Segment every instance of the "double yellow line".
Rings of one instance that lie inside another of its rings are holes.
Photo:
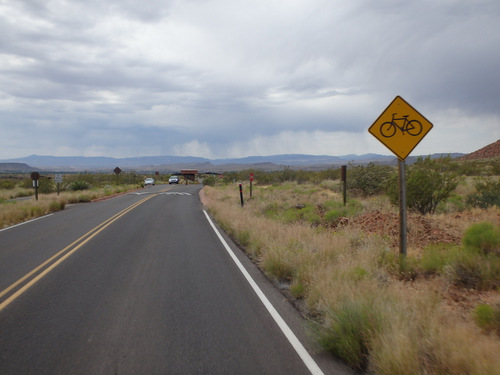
[[[20,296],[70,256],[114,222],[143,203],[159,194],[153,194],[141,200],[121,211],[97,226],[70,244],[24,276],[4,290],[0,292],[0,302],[5,296],[9,296],[0,303],[0,312],[6,307]]]

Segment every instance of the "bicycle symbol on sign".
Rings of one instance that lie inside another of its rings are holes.
[[[380,132],[383,137],[389,138],[395,135],[397,129],[400,129],[403,134],[407,133],[412,136],[418,136],[422,131],[422,124],[417,120],[408,120],[409,115],[404,115],[398,119],[394,117],[398,114],[393,112],[392,116],[392,120],[384,123],[380,126]],[[398,125],[397,121],[403,121],[403,125],[401,126]]]

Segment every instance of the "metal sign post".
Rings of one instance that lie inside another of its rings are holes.
[[[118,167],[117,167],[112,171],[115,173],[116,177],[116,185],[119,185],[119,174],[123,171]]]
[[[55,181],[57,185],[57,194],[59,197],[60,189],[60,182],[61,184],[63,179],[62,174],[55,174]]]
[[[406,257],[407,251],[407,220],[405,159],[431,129],[434,126],[421,114],[401,97],[397,96],[370,127],[369,132],[388,148],[392,152],[398,157],[399,181],[400,228],[400,254]]]
[[[406,183],[405,160],[398,160],[399,176],[399,198],[400,220],[400,254],[406,257],[407,253],[407,222],[406,187]]]
[[[38,191],[40,174],[37,172],[32,172],[31,175],[31,177],[33,181],[33,185],[35,189],[35,198],[38,202]]]

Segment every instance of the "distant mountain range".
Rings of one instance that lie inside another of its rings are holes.
[[[349,164],[366,164],[372,162],[379,164],[396,165],[398,160],[393,156],[373,154],[336,156],[321,155],[283,154],[285,155],[251,156],[242,158],[222,159],[209,159],[200,157],[182,156],[156,156],[121,158],[103,157],[81,157],[77,156],[69,157],[47,156],[33,155],[23,158],[0,160],[0,171],[7,172],[26,172],[36,170],[41,170],[49,172],[110,171],[117,167],[125,171],[149,172],[153,171],[166,172],[174,172],[183,169],[197,169],[201,172],[211,172],[234,171],[253,168],[267,171],[280,170],[285,167],[308,170],[319,170]],[[410,157],[405,160],[410,164],[418,157]],[[465,154],[448,154],[452,157],[459,157]],[[435,154],[430,157],[440,157],[447,154]]]

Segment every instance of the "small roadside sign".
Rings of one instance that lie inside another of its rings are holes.
[[[55,183],[61,183],[63,182],[63,178],[62,174],[55,174]]]
[[[411,152],[431,129],[434,126],[428,120],[400,96],[396,97],[369,128],[369,132],[374,136],[401,160],[404,161]]]

